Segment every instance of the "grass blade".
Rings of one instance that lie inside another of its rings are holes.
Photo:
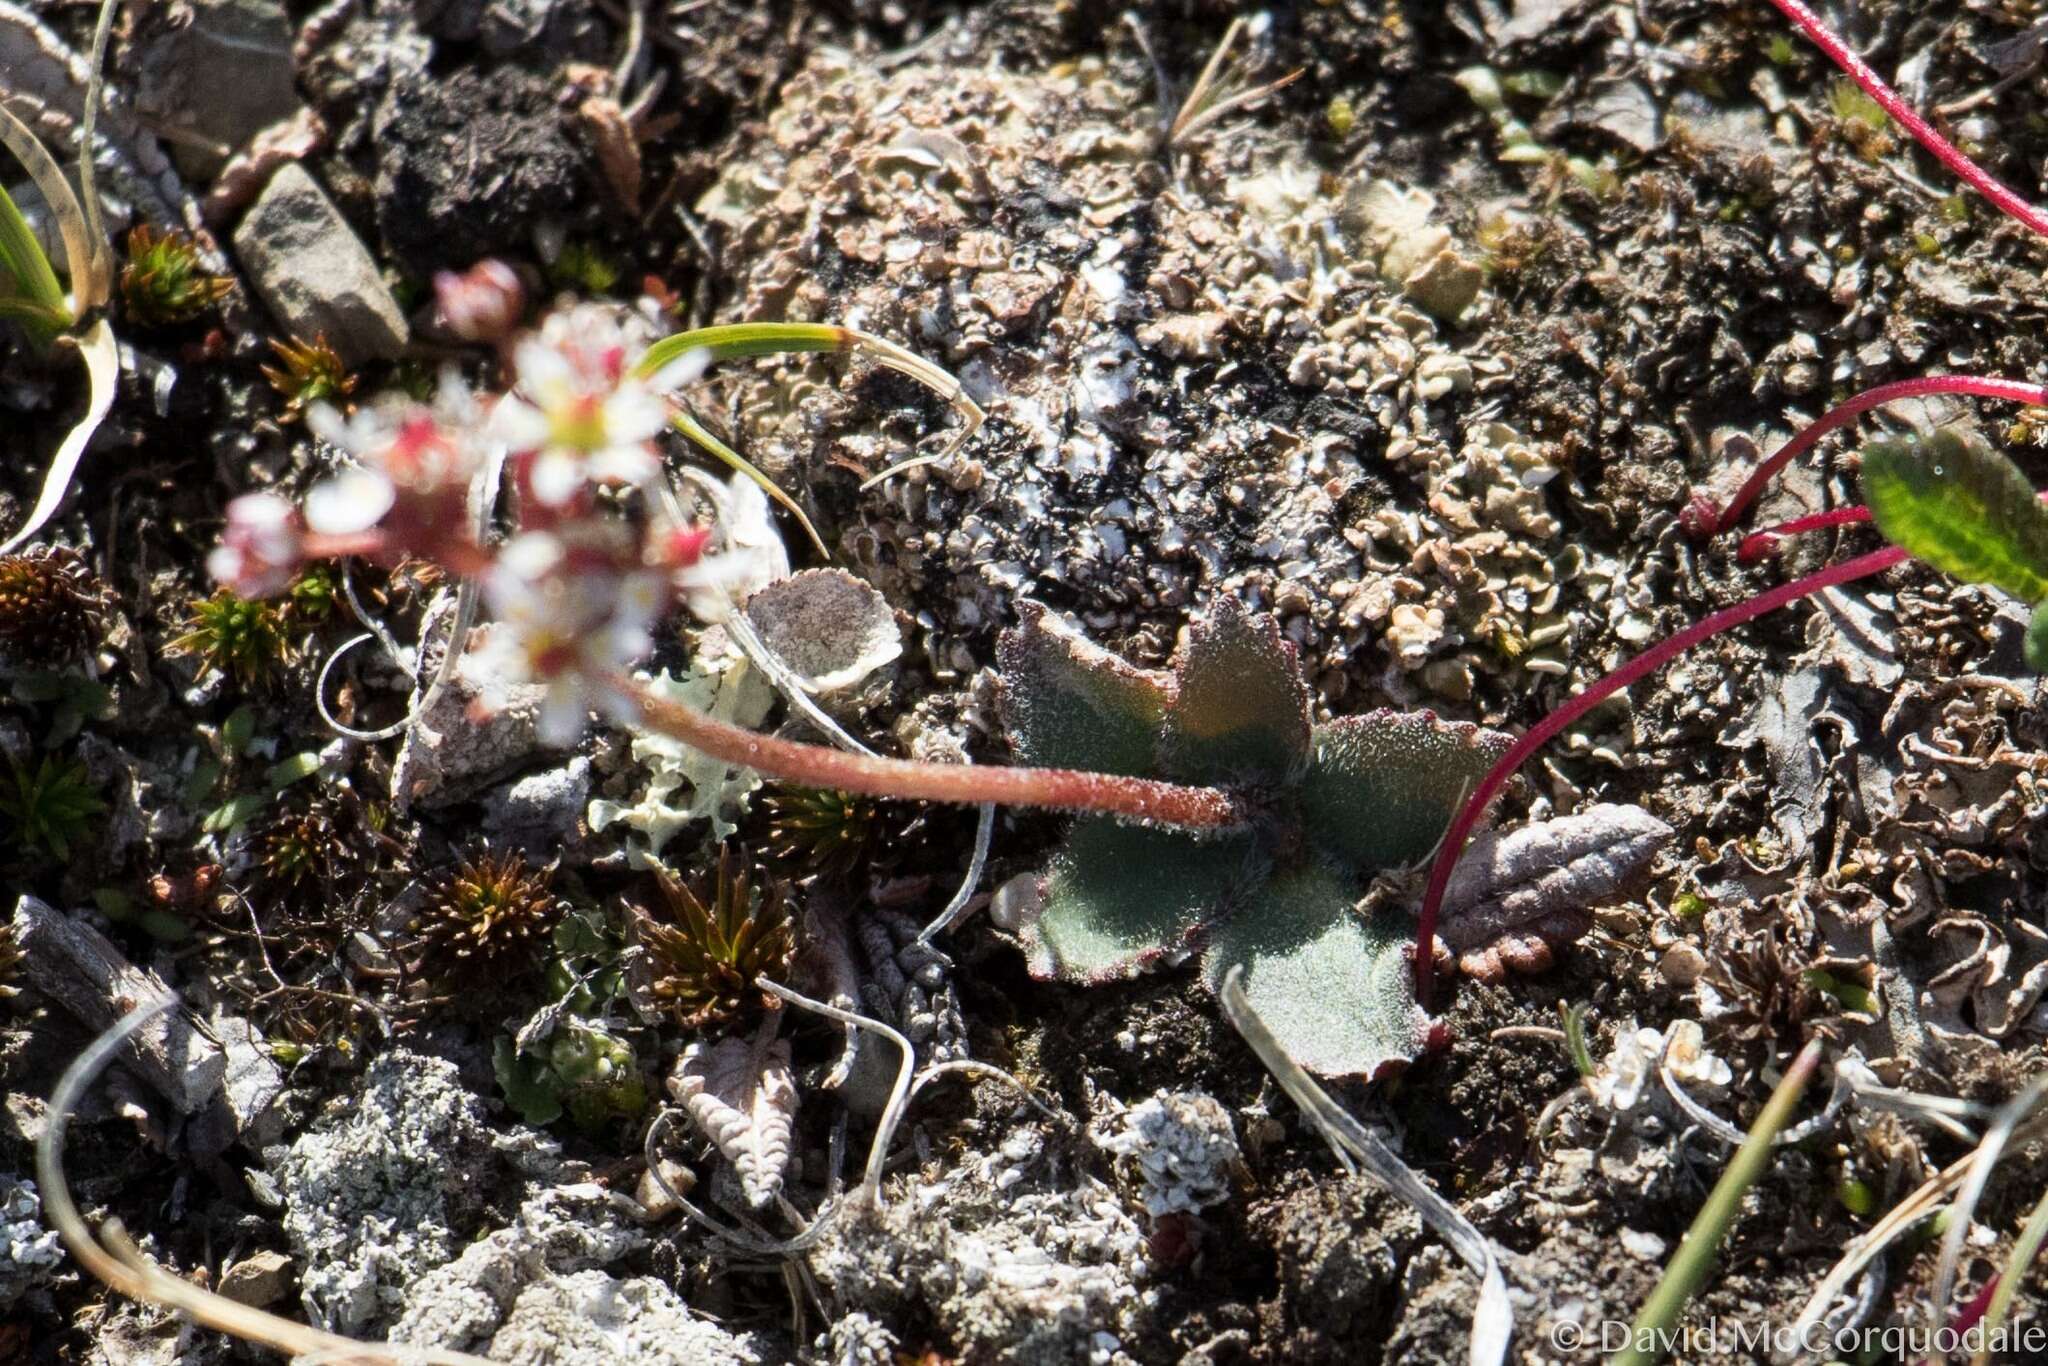
[[[1627,1347],[1610,1359],[1614,1366],[1647,1366],[1665,1355],[1665,1349],[1654,1344],[1675,1340],[1676,1320],[1713,1265],[1719,1247],[1740,1208],[1742,1197],[1761,1175],[1770,1158],[1775,1137],[1786,1124],[1818,1066],[1822,1050],[1821,1040],[1813,1040],[1804,1047],[1779,1083],[1668,1264],[1665,1273],[1632,1324]]]
[[[46,344],[73,319],[50,261],[12,197],[0,186],[0,271],[10,278],[19,299],[2,301],[10,305],[8,312],[37,328],[39,342]],[[52,328],[45,319],[60,319]]]
[[[983,410],[968,397],[959,381],[937,365],[881,337],[832,324],[773,322],[716,325],[695,329],[664,338],[652,345],[636,369],[641,376],[653,375],[694,349],[707,350],[714,361],[791,353],[860,351],[878,364],[917,381],[950,405],[962,417],[963,427],[951,444],[956,448],[977,430],[985,418]]]
[[[671,425],[680,433],[722,462],[751,480],[795,517],[821,556],[829,561],[832,555],[818,532],[800,505],[776,483],[754,465],[721,441],[688,412],[679,407],[671,414]]]
[[[1986,1344],[1973,1358],[1972,1366],[1986,1366],[1990,1359],[1990,1344],[2001,1339],[2001,1329],[2017,1293],[2021,1279],[2027,1272],[2048,1234],[2048,1193],[2035,1206],[2019,1236],[1983,1320],[1983,1340]]]
[[[1469,1355],[1470,1366],[1500,1366],[1513,1334],[1513,1309],[1493,1246],[1459,1211],[1420,1178],[1404,1161],[1339,1105],[1284,1049],[1250,1004],[1242,986],[1243,967],[1233,965],[1218,995],[1226,1016],[1279,1083],[1321,1133],[1345,1168],[1354,1173],[1361,1165],[1396,1196],[1411,1205],[1481,1280],[1481,1292],[1475,1308]]]
[[[26,124],[0,104],[0,141],[20,162],[42,194],[55,220],[65,248],[67,271],[77,303],[67,303],[59,293],[57,300],[74,316],[104,299],[91,297],[93,251],[88,241],[86,220],[79,201],[57,162]],[[34,249],[46,269],[50,266],[38,243]],[[41,288],[32,282],[30,288]]]

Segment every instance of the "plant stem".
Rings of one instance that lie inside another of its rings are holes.
[[[633,703],[643,724],[723,762],[801,785],[886,797],[977,804],[985,802],[1110,814],[1191,829],[1225,830],[1243,825],[1246,816],[1236,799],[1219,789],[1074,770],[921,763],[852,753],[765,735],[722,722],[683,704],[658,698],[628,676],[612,675],[604,682]]]
[[[1478,784],[1450,825],[1433,865],[1418,925],[1415,961],[1418,999],[1427,1005],[1432,981],[1433,938],[1444,894],[1454,867],[1468,837],[1496,795],[1524,762],[1598,703],[1656,670],[1673,658],[1717,634],[1821,590],[1877,573],[1910,559],[1904,549],[1885,548],[1827,568],[1759,594],[1749,600],[1713,614],[1648,649],[1578,693],[1520,737]]]
[[[1775,1135],[1782,1129],[1817,1068],[1823,1045],[1817,1038],[1807,1043],[1784,1075],[1667,1265],[1666,1271],[1631,1325],[1628,1345],[1610,1359],[1611,1366],[1648,1366],[1666,1354],[1665,1345],[1682,1311],[1711,1268],[1718,1248],[1739,1210],[1744,1193],[1761,1176],[1771,1156]]]
[[[2048,238],[2048,217],[1954,146],[1904,101],[1889,84],[1800,0],[1771,0],[1775,7],[1805,33],[1837,65],[1893,119],[1962,180],[2035,233]]]
[[[1700,539],[1709,538],[1738,521],[1782,467],[1814,446],[1820,439],[1873,408],[1898,400],[1944,394],[1960,394],[2010,400],[2034,406],[2048,405],[2048,387],[1992,377],[1965,375],[1920,377],[1877,386],[1851,397],[1786,442],[1756,469],[1725,507],[1717,508],[1701,494],[1683,514],[1687,529]]]
[[[1747,563],[1762,559],[1773,550],[1778,539],[1837,526],[1869,523],[1873,516],[1869,508],[1858,505],[1837,508],[1785,521],[1752,533],[1743,539],[1738,550],[1738,560]]]

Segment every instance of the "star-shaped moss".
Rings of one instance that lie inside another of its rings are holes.
[[[1408,956],[1415,925],[1401,914],[1364,914],[1358,904],[1373,874],[1419,863],[1439,841],[1462,797],[1508,748],[1510,737],[1418,712],[1378,711],[1314,726],[1296,652],[1270,620],[1226,596],[1193,625],[1170,673],[1140,669],[1090,643],[1034,603],[998,644],[1004,718],[1022,762],[1220,787],[1257,814],[1246,827],[1222,834],[1130,825],[1108,817],[1079,817],[1043,880],[1042,912],[1026,932],[1034,974],[1092,983],[1135,974],[1169,958],[1199,953],[1212,990],[1240,963],[1249,1000],[1297,1062],[1323,1075],[1370,1075],[1417,1054],[1431,1026],[1414,995]]]

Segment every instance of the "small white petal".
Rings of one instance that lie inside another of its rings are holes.
[[[581,461],[559,448],[544,449],[534,460],[529,473],[530,486],[537,500],[548,506],[561,506],[572,500],[585,486],[585,470]]]
[[[687,351],[655,372],[645,383],[656,392],[667,393],[697,380],[707,371],[712,361],[712,352],[707,347],[698,347]]]
[[[307,526],[315,532],[330,535],[344,535],[364,531],[374,526],[389,512],[395,501],[397,491],[389,478],[368,470],[351,469],[312,487],[305,500],[304,509]]]
[[[539,410],[517,398],[507,397],[497,403],[486,426],[486,438],[514,451],[538,449],[547,439],[550,429],[547,419]]]
[[[646,447],[634,444],[610,446],[589,458],[586,469],[591,478],[604,482],[615,482],[639,486],[653,481],[661,472],[660,462]]]
[[[536,733],[543,743],[556,748],[570,747],[580,739],[587,723],[589,709],[580,680],[564,679],[556,682],[547,689],[536,722]]]

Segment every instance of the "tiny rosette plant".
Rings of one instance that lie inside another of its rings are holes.
[[[1324,1076],[1370,1076],[1418,1054],[1433,1026],[1416,1000],[1409,960],[1416,925],[1398,910],[1365,911],[1360,905],[1374,875],[1415,865],[1431,853],[1467,792],[1509,747],[1510,737],[1423,713],[1382,710],[1314,725],[1297,655],[1272,621],[1226,596],[1193,625],[1170,672],[1145,671],[1090,643],[1034,603],[998,644],[1003,716],[1021,762],[1222,787],[1254,814],[1238,829],[1206,832],[1128,824],[1107,816],[1080,816],[1041,882],[1040,908],[1025,933],[1033,973],[1043,978],[1095,983],[1132,975],[1165,961],[1199,953],[1205,984],[1218,991],[1232,967],[1243,965],[1246,996],[1293,1059]]]

